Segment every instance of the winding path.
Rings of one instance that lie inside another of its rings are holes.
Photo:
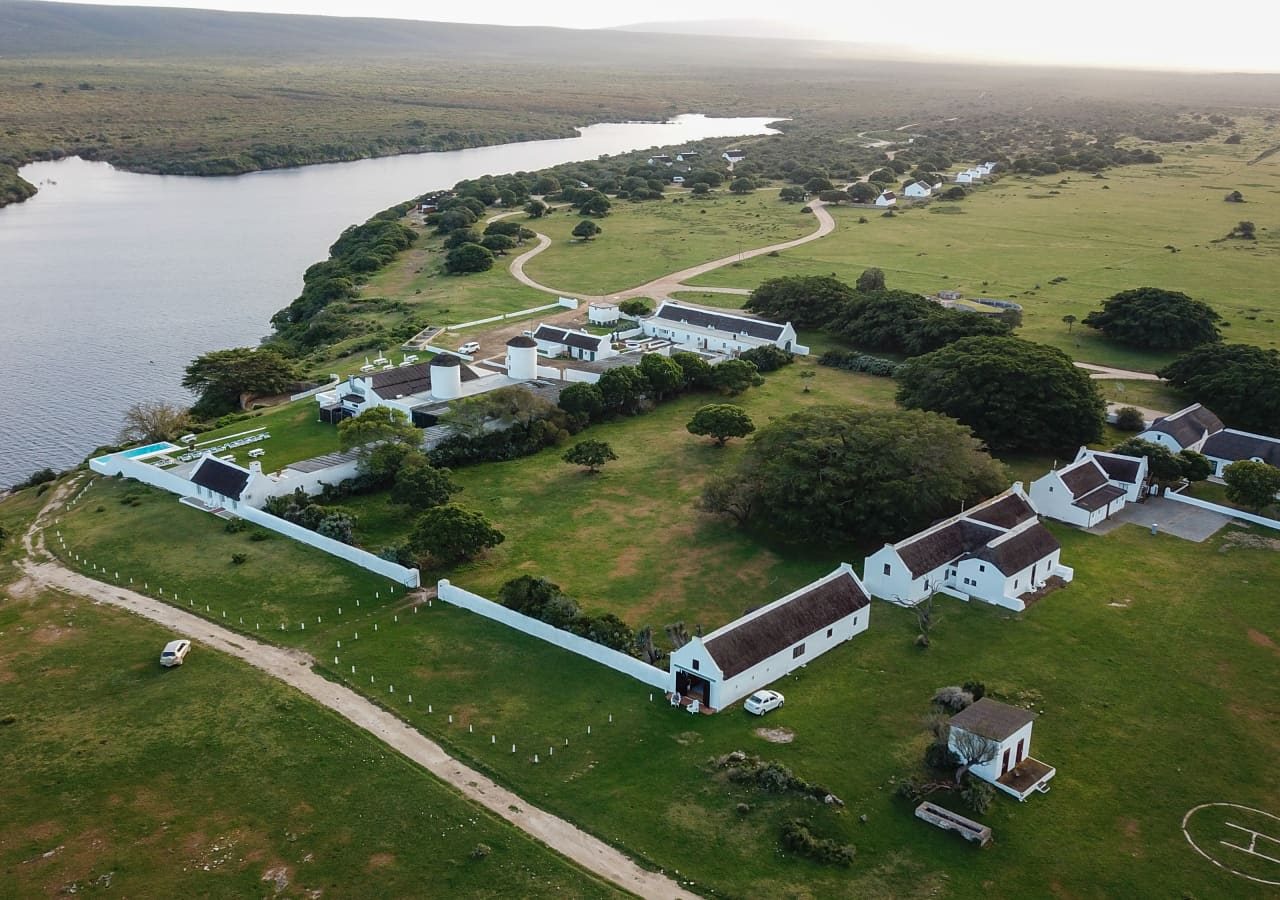
[[[57,491],[23,538],[28,557],[20,563],[28,586],[52,588],[125,609],[180,634],[242,660],[319,702],[452,786],[466,798],[482,806],[590,872],[622,888],[646,898],[696,898],[666,876],[642,869],[624,854],[557,816],[535,807],[482,774],[449,756],[441,747],[393,715],[347,687],[329,681],[312,671],[312,658],[306,653],[266,644],[149,597],[88,578],[63,566],[44,548],[42,525],[76,485],[74,480]]]

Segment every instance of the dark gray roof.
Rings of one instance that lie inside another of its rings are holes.
[[[1108,456],[1095,454],[1093,458],[1107,474],[1110,479],[1130,483],[1136,483],[1140,469],[1140,461],[1131,457]]]
[[[512,338],[506,342],[506,346],[511,347],[530,348],[538,346],[535,340],[525,335],[519,335]]]
[[[1020,494],[1010,493],[996,502],[966,514],[966,518],[972,519],[1002,528],[1008,529],[1037,516],[1036,511]]]
[[[250,476],[249,472],[211,456],[205,456],[201,461],[189,479],[198,486],[203,487],[223,496],[239,500]]]
[[[1114,485],[1106,484],[1075,500],[1073,505],[1090,512],[1105,506],[1117,498],[1125,495],[1125,489]]]
[[[1037,522],[1012,536],[999,542],[981,547],[969,557],[991,563],[1006,576],[1015,574],[1043,559],[1054,551],[1060,548],[1059,542],[1044,526]]]
[[[451,354],[441,353],[436,356],[431,360],[429,365],[433,367],[445,368],[454,367],[461,367],[463,363],[460,358]]]
[[[585,350],[596,351],[600,350],[602,343],[608,343],[608,336],[594,336],[580,332],[557,328],[552,326],[540,325],[533,335],[535,339],[562,344]]]
[[[898,545],[896,549],[900,557],[908,567],[914,579],[983,545],[1001,534],[1000,529],[961,518],[944,527],[920,537],[904,545]]]
[[[703,643],[727,680],[870,604],[870,600],[850,574],[844,572],[761,614],[737,624],[732,624]]]
[[[350,462],[358,457],[359,448],[347,451],[325,454],[289,464],[286,468],[299,472],[306,473],[320,471]]]
[[[950,726],[994,740],[1003,741],[1035,719],[1035,714],[1029,710],[1012,706],[984,697],[950,718]]]
[[[341,398],[342,401],[357,404],[363,403],[365,401],[365,397],[359,394],[353,393],[343,394]]]
[[[644,354],[637,351],[629,351],[623,353],[594,360],[573,360],[562,363],[565,369],[597,373],[602,373],[614,368],[638,366]],[[557,361],[554,365],[560,365]]]
[[[754,337],[770,340],[778,340],[782,334],[784,326],[761,320],[727,314],[665,301],[653,316],[676,323],[683,322],[700,327],[711,328],[735,334],[745,333]]]
[[[1258,458],[1274,466],[1280,467],[1280,441],[1262,436],[1231,430],[1223,430],[1211,436],[1202,448],[1203,454],[1220,459],[1235,461]]]
[[[1106,484],[1107,480],[1105,473],[1088,458],[1062,470],[1059,475],[1065,486],[1071,491],[1073,498],[1077,499]]]
[[[457,365],[461,367],[461,381],[470,381],[480,377],[478,373],[461,362],[457,357],[442,354],[433,361],[374,373],[370,376],[372,390],[382,399],[394,399],[398,397],[422,393],[428,391],[431,385],[430,371],[433,365],[441,365],[436,361],[445,358],[456,360],[454,363],[444,363],[444,365]]]
[[[1157,418],[1148,430],[1161,432],[1170,435],[1183,449],[1198,441],[1207,434],[1213,434],[1222,430],[1224,426],[1220,419],[1210,411],[1199,404],[1194,405],[1169,416]]]

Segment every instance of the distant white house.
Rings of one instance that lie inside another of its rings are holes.
[[[721,710],[758,689],[773,682],[867,629],[870,615],[870,598],[850,566],[844,563],[833,572],[702,637],[695,637],[670,655],[669,663],[675,697],[685,702],[696,701],[708,711]]]
[[[641,319],[639,325],[646,336],[672,341],[683,349],[696,349],[732,354],[770,344],[797,354],[807,354],[808,348],[798,344],[795,330],[790,323],[779,324],[718,309],[710,309],[665,299],[651,317]]]
[[[974,167],[974,169],[979,175],[984,177],[991,174],[994,170],[996,166],[996,162],[984,162]]]
[[[933,187],[920,180],[908,185],[904,190],[904,195],[909,198],[916,199],[928,198],[932,195]]]
[[[971,170],[967,170],[957,174],[954,181],[958,184],[969,184],[981,177]]]
[[[679,162],[684,162],[699,158],[700,153],[696,151],[682,151],[676,155],[675,159]]]
[[[915,605],[937,591],[966,601],[976,599],[1018,611],[1026,609],[1026,598],[1055,578],[1069,583],[1075,572],[1060,562],[1060,542],[1039,522],[1036,510],[1019,483],[1003,493],[895,544],[887,544],[864,561],[863,583],[873,595],[901,605]]]
[[[588,305],[588,322],[595,325],[606,326],[616,325],[621,316],[619,305],[614,303],[593,303]]]
[[[1138,438],[1163,445],[1175,453],[1185,449],[1201,452],[1214,464],[1214,475],[1221,477],[1226,467],[1234,462],[1246,460],[1261,462],[1280,467],[1280,439],[1225,427],[1219,418],[1208,409],[1197,403],[1164,417],[1157,418]]]
[[[736,150],[727,150],[722,155],[722,159],[729,163],[730,167],[746,158],[746,154],[744,151]]]
[[[1035,717],[1033,712],[984,697],[950,718],[949,746],[962,758],[974,759],[973,755],[960,752],[961,748],[981,751],[969,769],[970,774],[1023,801],[1033,792],[1049,792],[1047,783],[1056,773],[1056,769],[1030,756],[1032,730]]]
[[[672,157],[668,155],[658,155],[648,158],[648,165],[665,165],[670,166],[672,163]]]
[[[1137,502],[1147,481],[1147,457],[1131,457],[1094,451],[1082,447],[1075,461],[1063,468],[1052,471],[1031,483],[1030,498],[1036,509],[1044,516],[1085,528],[1095,526],[1118,512],[1129,502]]]
[[[548,357],[568,356],[577,359],[592,361],[609,357],[617,354],[608,335],[595,336],[583,331],[561,328],[540,323],[530,335],[538,346],[538,351]]]
[[[895,206],[897,202],[896,194],[892,191],[884,191],[876,198],[875,205],[878,207],[888,207]]]

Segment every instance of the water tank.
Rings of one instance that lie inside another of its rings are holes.
[[[461,395],[461,370],[462,362],[458,357],[448,354],[439,354],[430,363],[431,393],[435,399],[444,400],[458,399]]]
[[[507,343],[506,365],[508,377],[519,380],[534,380],[537,376],[537,343],[530,337],[521,335],[510,339]]]

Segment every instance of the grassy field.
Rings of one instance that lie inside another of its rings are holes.
[[[1280,792],[1268,769],[1280,747],[1280,686],[1274,678],[1280,621],[1271,597],[1280,562],[1274,549],[1239,547],[1229,535],[1197,545],[1127,527],[1102,538],[1055,527],[1077,580],[1021,616],[943,599],[933,648],[923,653],[913,646],[911,614],[877,602],[871,631],[786,679],[787,707],[766,723],[795,732],[789,745],[764,743],[739,709],[705,720],[672,711],[639,684],[440,603],[413,612],[402,597],[370,601],[362,575],[307,560],[316,554],[281,540],[249,545],[268,568],[291,573],[273,581],[251,572],[204,576],[214,609],[236,601],[309,626],[270,636],[309,649],[339,678],[368,693],[516,789],[632,852],[719,894],[753,896],[1036,897],[1049,885],[1063,896],[1265,896],[1196,856],[1177,829],[1183,812],[1201,802],[1228,801],[1274,811]],[[918,723],[934,688],[970,678],[983,679],[996,694],[1040,710],[1033,753],[1059,769],[1052,792],[1021,805],[1003,798],[984,819],[996,832],[997,847],[983,854],[910,818],[908,806],[892,798],[893,780],[911,769],[924,743]],[[100,481],[59,525],[71,546],[176,580],[193,557],[223,555],[220,524],[158,495],[136,508],[112,502],[126,488]],[[686,541],[663,566],[648,562],[651,586],[708,611],[729,608],[729,591],[702,596],[716,575],[729,582],[737,605],[771,599],[793,586],[763,566],[743,579],[724,579],[736,558],[707,559],[704,547]],[[805,778],[826,784],[848,804],[843,811],[746,792],[714,779],[704,762],[736,748],[783,762]],[[847,873],[796,860],[776,850],[780,820],[797,813],[810,818],[815,831],[857,844],[859,860]],[[587,549],[537,565],[570,589],[625,560],[628,547],[595,543],[575,530],[568,538]],[[827,564],[787,556],[774,567],[799,579]],[[601,475],[606,493],[637,487],[650,473]],[[162,519],[168,540],[160,554],[147,530]],[[680,571],[705,559],[709,577],[691,580]],[[138,540],[110,542],[112,529],[137,531]],[[477,580],[478,571],[455,573],[464,585]],[[752,805],[746,817],[733,811],[739,801]],[[647,543],[639,526],[626,534]],[[340,626],[333,606],[346,603]]]

